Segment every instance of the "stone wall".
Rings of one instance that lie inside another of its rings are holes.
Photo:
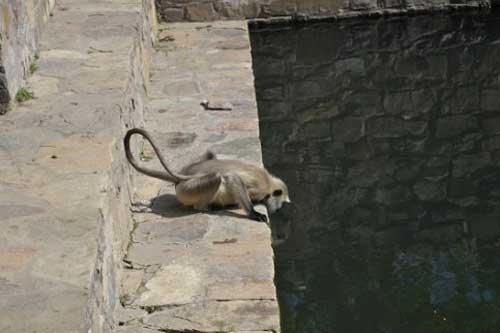
[[[337,24],[308,25],[301,28],[285,27],[251,33],[264,165],[288,182],[295,209],[289,215],[292,230],[289,240],[276,249],[277,284],[286,332],[371,332],[378,331],[414,332],[413,327],[426,327],[431,332],[436,320],[447,318],[445,331],[478,332],[483,322],[489,322],[491,329],[500,318],[471,313],[480,303],[482,314],[493,313],[500,300],[485,303],[482,295],[499,294],[500,286],[493,277],[500,269],[496,262],[500,232],[500,52],[500,15],[444,15],[395,17],[389,19],[341,21]],[[404,276],[419,276],[413,285]],[[428,309],[435,309],[436,317],[426,315]]]
[[[472,1],[466,0],[384,0],[380,1],[374,0],[291,0],[190,0],[156,0],[159,16],[166,21],[208,21],[224,19],[249,19],[288,16],[305,19],[317,17],[349,17],[363,15],[400,13],[439,10],[454,8],[490,6],[490,0],[476,0]]]
[[[135,127],[143,127],[144,121],[144,113],[147,101],[146,89],[148,85],[153,47],[157,33],[156,14],[153,0],[141,0],[138,5],[135,25],[137,33],[131,37],[131,41],[128,65],[127,82],[122,100],[119,107],[121,133],[114,133],[118,136],[112,148],[112,161],[111,169],[108,175],[109,183],[106,189],[106,195],[101,212],[101,225],[97,240],[98,250],[87,311],[86,317],[86,329],[95,332],[110,332],[112,327],[116,325],[115,319],[116,313],[122,311],[119,296],[119,290],[122,278],[122,266],[130,241],[131,233],[134,229],[130,203],[134,201],[133,196],[135,179],[128,162],[125,157],[122,139],[127,129]]]
[[[30,71],[30,65],[33,61],[38,48],[41,33],[44,24],[47,20],[55,5],[55,0],[4,0],[0,5],[0,114],[6,111],[9,101],[13,99],[18,89],[22,87],[24,81]]]

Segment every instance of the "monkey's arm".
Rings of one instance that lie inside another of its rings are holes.
[[[235,198],[236,202],[243,208],[251,219],[262,222],[267,222],[267,218],[266,215],[260,213],[255,210],[249,195],[248,190],[245,184],[240,176],[233,173],[223,175],[225,181],[226,191]]]

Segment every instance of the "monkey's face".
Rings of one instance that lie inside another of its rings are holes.
[[[290,203],[291,201],[288,193],[288,189],[285,183],[281,180],[277,178],[273,178],[271,190],[273,191],[264,198],[264,204],[265,204],[269,214],[272,214],[281,208],[285,202]]]

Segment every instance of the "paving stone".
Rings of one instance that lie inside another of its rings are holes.
[[[173,305],[186,304],[192,302],[201,293],[203,288],[202,282],[202,277],[199,270],[190,265],[173,264],[164,266],[145,284],[146,292],[145,290],[133,304],[141,306],[150,306]]]
[[[157,312],[145,318],[144,323],[158,328],[183,331],[216,332],[241,331],[256,331],[264,329],[268,331],[277,330],[278,326],[277,317],[274,315],[277,310],[277,304],[272,301],[229,301],[225,302],[208,302],[191,304]]]
[[[130,298],[134,297],[137,291],[143,282],[145,273],[143,270],[125,269],[122,273],[121,294],[121,298],[122,296],[124,302],[128,303]]]
[[[270,233],[268,225],[247,219],[242,209],[219,210],[208,212],[199,212],[187,207],[182,207],[175,197],[175,190],[172,185],[140,176],[137,185],[140,200],[153,202],[149,212],[136,212],[133,217],[137,223],[126,259],[135,269],[143,269],[147,281],[129,307],[144,307],[153,312],[142,320],[146,328],[179,331],[221,332],[230,331],[267,331],[278,328],[279,318],[277,308]],[[247,28],[245,22],[213,22],[209,26],[201,24],[168,24],[163,27],[170,37],[162,42],[154,59],[151,99],[145,115],[145,124],[174,170],[180,170],[182,166],[209,149],[217,153],[218,158],[235,158],[260,163],[261,157],[257,115]],[[216,101],[221,105],[229,102],[234,108],[230,111],[207,111],[200,104],[203,100]],[[144,163],[153,168],[161,167],[155,159]],[[132,328],[138,321],[130,318]],[[155,190],[142,189],[148,187]]]
[[[116,292],[118,263],[124,251],[123,230],[129,228],[128,181],[124,176],[123,153],[116,148],[121,141],[123,122],[131,115],[122,107],[127,96],[137,98],[138,92],[132,91],[135,84],[142,87],[142,82],[135,82],[143,77],[145,59],[131,60],[140,53],[146,55],[147,40],[142,40],[144,49],[140,50],[138,28],[140,8],[151,0],[97,2],[92,0],[59,0],[54,16],[50,19],[41,39],[36,72],[24,83],[34,93],[35,98],[14,106],[10,112],[0,117],[0,218],[2,225],[0,236],[0,332],[94,332],[111,331],[113,309],[120,300]],[[22,47],[31,52],[35,42],[22,38],[12,38]],[[41,23],[44,17],[32,17],[31,23]],[[29,64],[28,59],[22,54],[23,65]],[[25,26],[24,33],[34,27]],[[23,46],[23,40],[31,44]]]

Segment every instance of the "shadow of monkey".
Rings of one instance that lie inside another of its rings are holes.
[[[197,214],[201,212],[194,209],[194,208],[182,205],[177,199],[174,194],[163,194],[151,199],[151,204],[149,208],[152,213],[169,218],[176,218]],[[269,216],[270,223],[267,223],[271,230],[272,246],[278,246],[287,240],[291,231],[291,222],[294,211],[293,205],[285,202],[281,208]],[[239,218],[252,223],[262,223],[249,219],[247,215],[238,213],[230,210],[238,207],[234,206],[226,207],[211,206],[209,211],[203,212],[211,215],[224,216]]]

